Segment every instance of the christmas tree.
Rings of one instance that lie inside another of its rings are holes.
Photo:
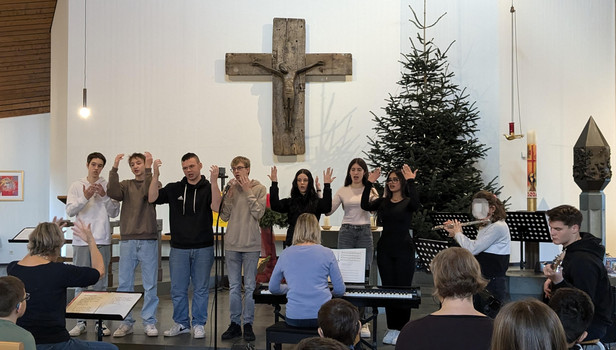
[[[434,235],[430,230],[432,224],[429,217],[430,212],[468,212],[473,194],[482,189],[495,192],[494,179],[486,185],[482,178],[482,171],[476,167],[477,160],[485,158],[488,148],[477,139],[477,121],[480,117],[474,102],[469,101],[468,94],[453,81],[454,73],[448,70],[447,53],[453,42],[442,52],[432,40],[426,40],[426,30],[436,24],[444,15],[429,26],[419,20],[411,7],[415,19],[410,21],[419,29],[416,40],[410,39],[412,47],[410,54],[402,54],[403,76],[397,83],[401,88],[398,96],[389,96],[384,116],[379,116],[372,112],[376,135],[369,139],[370,151],[365,153],[372,167],[380,166],[385,172],[400,168],[404,164],[409,164],[413,170],[418,169],[417,186],[423,208],[412,218],[416,236],[429,237]]]

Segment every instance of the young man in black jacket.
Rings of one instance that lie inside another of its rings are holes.
[[[563,246],[562,264],[558,269],[553,266],[546,266],[543,271],[547,279],[544,285],[544,291],[548,299],[558,288],[569,287],[574,287],[582,290],[590,296],[594,305],[595,313],[588,330],[587,342],[595,342],[605,335],[607,327],[611,324],[612,299],[610,292],[610,284],[603,260],[605,253],[605,247],[601,245],[601,240],[589,233],[579,231],[583,217],[581,212],[574,207],[567,205],[562,205],[549,210],[547,214],[553,243]]]
[[[213,217],[212,211],[218,211],[221,200],[221,193],[217,183],[218,167],[212,165],[209,182],[201,173],[202,164],[195,153],[187,153],[182,158],[182,169],[185,176],[181,181],[170,183],[162,188],[158,188],[160,160],[154,160],[153,175],[148,194],[148,202],[159,204],[168,203],[171,235],[169,258],[174,325],[168,330],[164,332],[164,336],[175,336],[189,332],[192,322],[193,338],[205,338],[204,326],[207,321],[207,312],[209,296],[209,280],[214,258],[213,244],[214,240],[212,227]],[[191,282],[193,286],[192,311],[192,320],[189,319],[188,289]]]

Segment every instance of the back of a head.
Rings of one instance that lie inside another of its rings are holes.
[[[19,279],[13,276],[2,276],[0,279],[0,317],[6,317],[10,315],[15,310],[22,299],[24,295],[25,288],[23,282]]]
[[[336,340],[331,338],[312,337],[310,338],[306,338],[300,341],[296,347],[296,350],[349,350],[349,348],[340,342]]]
[[[589,295],[580,289],[574,288],[560,288],[550,297],[549,305],[556,313],[561,321],[566,334],[567,342],[571,344],[577,341],[580,337],[588,328],[593,318],[594,312],[594,306]]]
[[[544,303],[535,299],[524,299],[526,300],[515,301],[507,304],[503,307],[495,318],[491,346],[491,350],[566,350],[568,348],[564,331],[559,319],[555,312]]]
[[[318,313],[318,325],[322,332],[324,337],[335,339],[348,346],[354,345],[357,334],[358,335],[360,327],[359,318],[359,312],[356,306],[343,299],[334,298],[330,300],[321,306]]]
[[[298,218],[294,229],[293,240],[292,244],[294,245],[304,243],[310,243],[321,244],[321,232],[320,228],[319,223],[315,215],[311,213],[302,213]]]
[[[39,255],[55,257],[59,256],[61,247],[64,245],[65,241],[64,236],[59,226],[54,223],[44,222],[39,224],[29,236],[28,249],[31,255]]]
[[[430,265],[430,269],[434,277],[435,295],[442,298],[466,298],[478,293],[485,288],[487,282],[481,275],[481,271],[480,266],[476,258],[466,249],[459,247],[453,247],[441,251],[435,256]]]

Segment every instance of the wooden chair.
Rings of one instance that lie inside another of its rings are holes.
[[[21,342],[12,342],[0,341],[0,350],[24,350],[24,344]]]

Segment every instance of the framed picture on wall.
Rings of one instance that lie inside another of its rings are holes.
[[[0,170],[0,201],[24,201],[24,171],[4,171]]]

